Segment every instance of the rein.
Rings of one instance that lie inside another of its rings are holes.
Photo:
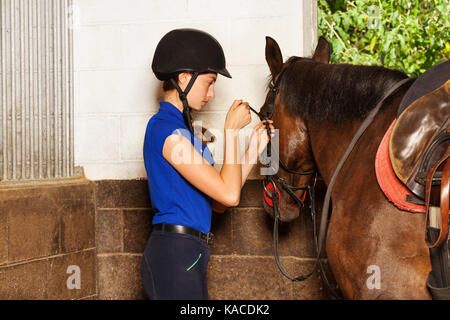
[[[286,171],[292,174],[303,175],[314,175],[314,183],[299,187],[293,186],[288,183],[276,173],[273,174],[284,190],[303,208],[305,204],[306,191],[308,192],[310,201],[310,212],[313,223],[313,233],[316,252],[316,256],[315,263],[311,271],[305,274],[295,277],[290,276],[286,271],[280,261],[278,250],[278,227],[280,219],[279,203],[280,201],[280,194],[271,176],[266,175],[263,182],[264,192],[272,201],[272,205],[274,217],[274,253],[277,265],[282,274],[292,281],[303,281],[307,279],[314,273],[316,266],[319,266],[320,275],[328,290],[334,299],[341,299],[331,286],[327,278],[320,260],[320,253],[322,250],[326,232],[329,212],[329,205],[331,198],[331,192],[338,175],[350,153],[367,128],[372,122],[386,99],[402,85],[414,79],[408,78],[399,81],[392,86],[383,96],[361,125],[353,138],[335,170],[327,189],[324,202],[322,209],[321,220],[319,235],[317,234],[316,223],[315,200],[314,189],[317,178],[317,174],[315,170],[309,171],[295,171],[288,168],[281,160],[277,153],[280,166]],[[286,67],[282,69],[277,78],[273,77],[269,87],[271,96],[268,103],[268,109],[266,118],[261,114],[250,107],[251,110],[259,117],[261,121],[271,119],[275,108],[275,101],[279,91],[279,87],[283,75],[287,68],[294,62],[301,58],[297,58],[290,61]],[[270,157],[271,151],[271,134],[269,124],[265,123],[269,139],[267,150]],[[303,199],[299,199],[293,191],[305,190]],[[266,189],[270,185],[272,190]]]

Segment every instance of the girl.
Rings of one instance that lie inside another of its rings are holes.
[[[148,179],[150,195],[155,213],[153,220],[153,230],[143,255],[142,266],[142,276],[144,289],[150,299],[208,299],[206,275],[212,237],[210,230],[212,211],[223,212],[228,207],[238,206],[241,189],[259,155],[265,148],[269,140],[264,121],[259,123],[253,130],[249,146],[242,159],[238,159],[239,155],[238,131],[252,121],[248,103],[241,100],[235,100],[229,109],[225,120],[224,131],[225,151],[224,162],[220,173],[213,167],[214,161],[208,147],[202,143],[202,134],[194,132],[191,119],[191,109],[199,111],[215,96],[214,87],[218,74],[231,78],[225,66],[225,57],[220,44],[210,35],[202,31],[191,29],[178,29],[170,32],[163,37],[157,46],[153,59],[152,68],[157,78],[163,82],[164,98],[160,103],[159,111],[149,121],[144,140],[144,158]],[[269,121],[270,130],[274,131],[272,120]]]

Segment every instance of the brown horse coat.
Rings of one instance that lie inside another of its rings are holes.
[[[374,166],[374,160],[378,146],[385,132],[396,115],[397,109],[406,89],[399,90],[388,99],[371,125],[360,139],[343,167],[332,192],[332,213],[328,228],[326,250],[330,266],[345,298],[354,299],[429,299],[430,295],[426,287],[426,278],[431,269],[428,250],[424,240],[424,216],[410,214],[399,210],[389,202],[377,184]],[[279,129],[279,154],[282,161],[292,170],[309,170],[316,167],[327,185],[336,166],[363,119],[389,87],[406,76],[400,72],[377,67],[328,64],[330,53],[329,44],[321,38],[312,59],[304,58],[292,64],[283,77],[273,116],[274,126]],[[273,79],[286,67],[278,45],[273,39],[266,37],[266,57]],[[299,209],[286,192],[281,189],[280,213],[282,221],[290,221],[299,216]],[[279,175],[294,185],[305,185],[311,177],[290,175],[280,169]],[[267,111],[267,99],[261,110],[262,115]],[[373,285],[374,275],[378,281]],[[296,196],[301,196],[302,191],[298,191]]]

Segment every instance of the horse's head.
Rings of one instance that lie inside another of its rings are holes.
[[[279,147],[277,151],[280,161],[290,170],[305,173],[315,171],[315,164],[311,148],[306,122],[299,116],[289,114],[288,109],[299,108],[296,104],[297,99],[293,98],[301,90],[292,75],[294,64],[300,64],[304,61],[311,62],[328,63],[330,56],[330,48],[328,43],[324,38],[320,38],[312,59],[293,57],[283,63],[281,51],[276,41],[270,37],[266,37],[266,58],[271,74],[271,85],[264,104],[259,111],[262,116],[272,118],[275,128],[279,129]],[[280,193],[279,209],[280,213],[280,220],[288,222],[297,218],[300,213],[300,206],[277,179],[273,179],[276,188]],[[307,186],[313,182],[316,174],[294,174],[287,171],[280,166],[278,172],[278,176],[290,185],[298,187]],[[304,198],[304,190],[290,190],[300,199]],[[273,209],[264,201],[264,209],[273,216]],[[296,66],[295,71],[300,69]]]

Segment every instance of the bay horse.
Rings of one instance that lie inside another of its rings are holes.
[[[402,86],[384,102],[376,117],[355,146],[339,174],[331,194],[332,208],[326,239],[326,251],[329,265],[345,299],[430,299],[431,295],[426,286],[426,280],[431,268],[429,252],[424,240],[425,216],[401,211],[388,201],[378,185],[374,166],[377,149],[386,131],[396,116],[398,107],[409,86]],[[284,63],[278,43],[273,38],[266,37],[266,58],[273,83],[283,74],[275,100],[272,118],[275,126],[279,131],[279,157],[290,170],[303,171],[317,170],[327,186],[337,164],[365,117],[392,85],[408,77],[404,73],[376,66],[365,66],[345,64],[329,64],[330,46],[324,38],[320,38],[312,58],[291,57]],[[278,188],[281,194],[279,206],[281,221],[290,222],[300,215],[300,207],[282,188]],[[278,175],[295,187],[311,184],[312,175],[293,175],[280,168]],[[380,285],[375,288],[366,284],[373,266],[379,269]],[[270,91],[260,111],[261,115],[267,114],[271,98]],[[299,190],[294,192],[300,199],[305,191]],[[272,208],[264,203],[267,212],[272,215]]]

